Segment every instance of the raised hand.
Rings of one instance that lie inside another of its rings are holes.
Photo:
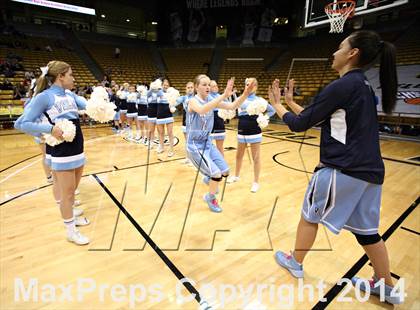
[[[278,79],[275,79],[272,83],[271,87],[270,85],[269,88],[269,97],[272,104],[280,104],[281,95],[280,88],[280,83]]]
[[[293,94],[295,82],[294,79],[292,79],[288,81],[287,86],[284,90],[285,98],[286,105],[293,102]]]
[[[227,83],[226,88],[225,88],[223,96],[226,98],[230,97],[232,95],[233,91],[234,82],[235,78],[233,77],[229,79]]]

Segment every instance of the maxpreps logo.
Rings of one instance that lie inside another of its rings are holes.
[[[415,105],[420,105],[420,91],[398,91],[397,95],[397,99],[400,100],[404,100],[405,103]]]

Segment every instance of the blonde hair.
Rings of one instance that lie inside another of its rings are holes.
[[[246,78],[245,81],[245,85],[249,82],[250,82],[254,81],[255,83],[255,94],[258,88],[258,82],[256,78],[252,77],[249,78]]]
[[[63,75],[70,69],[70,65],[68,63],[61,61],[53,60],[55,61],[50,61],[47,65],[48,69],[48,73],[44,76],[40,76],[37,81],[35,89],[34,94],[35,95],[40,93],[46,89],[53,83],[54,83],[59,75]]]
[[[210,81],[210,79],[207,75],[203,74],[200,74],[199,76],[198,74],[194,80],[194,85],[195,87],[198,86],[201,80],[202,79],[204,78],[208,78]]]

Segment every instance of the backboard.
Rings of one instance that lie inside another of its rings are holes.
[[[324,9],[326,5],[337,0],[305,0],[305,16],[304,27],[307,28],[323,25],[329,24],[329,21]],[[355,12],[355,16],[373,13],[408,3],[409,0],[355,0],[356,4]]]

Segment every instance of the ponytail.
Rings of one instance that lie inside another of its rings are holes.
[[[352,33],[349,37],[349,43],[352,48],[358,48],[360,52],[357,66],[366,69],[371,67],[380,60],[380,68],[379,73],[380,85],[382,92],[382,108],[385,113],[390,114],[396,106],[396,97],[398,85],[396,67],[396,50],[394,45],[388,42],[381,41],[379,36],[376,32],[363,30]]]
[[[41,69],[42,73],[38,79],[36,83],[34,94],[34,96],[40,93],[46,89],[53,83],[54,83],[58,76],[62,74],[64,75],[70,68],[70,66],[68,63],[61,61],[50,61],[47,65],[46,67],[42,67]]]
[[[37,80],[34,92],[34,96],[40,93],[45,90],[45,89],[49,87],[49,82],[46,76],[40,76]]]
[[[396,103],[397,88],[398,86],[396,66],[396,50],[394,45],[388,42],[384,42],[383,45],[380,60],[380,68],[379,70],[380,84],[382,92],[382,106],[383,110],[386,114],[390,114],[394,110]]]

